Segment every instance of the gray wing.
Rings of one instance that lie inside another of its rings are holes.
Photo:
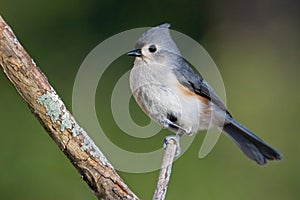
[[[181,58],[182,59],[177,59],[177,63],[179,64],[177,67],[173,68],[175,74],[179,82],[187,88],[197,94],[208,99],[223,110],[227,112],[226,113],[230,115],[225,106],[221,100],[214,91],[204,79],[190,68],[190,66]]]

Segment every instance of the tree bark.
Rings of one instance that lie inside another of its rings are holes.
[[[22,46],[10,28],[0,16],[0,64],[5,74],[10,81],[27,104],[32,112],[39,121],[46,131],[82,176],[89,186],[94,192],[98,199],[139,199],[128,187],[116,172],[113,167],[87,134],[77,123],[62,101],[49,83],[46,77],[37,66]]]

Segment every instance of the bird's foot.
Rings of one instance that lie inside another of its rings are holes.
[[[166,136],[164,140],[164,149],[165,149],[168,143],[172,140],[175,142],[176,148],[175,157],[177,157],[181,154],[180,139],[182,135],[183,134],[178,134],[174,135]]]
[[[158,123],[162,125],[164,128],[168,129],[172,127],[172,128],[176,128],[178,129],[178,133],[176,134],[180,134],[181,137],[185,132],[188,135],[192,134],[191,133],[191,127],[190,129],[186,129],[171,121],[167,118],[166,118],[161,117],[157,119]]]
[[[177,125],[168,119],[163,117],[159,117],[157,120],[159,124],[161,124],[164,128],[169,129],[171,125],[172,126],[177,127]]]

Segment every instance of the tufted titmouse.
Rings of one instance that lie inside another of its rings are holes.
[[[213,126],[217,127],[229,137],[241,150],[245,155],[256,162],[261,165],[266,164],[268,160],[280,160],[282,157],[280,153],[263,141],[253,133],[234,120],[220,99],[206,81],[192,70],[183,59],[179,50],[171,37],[169,30],[170,24],[162,24],[147,31],[139,38],[135,45],[135,50],[128,52],[128,55],[135,57],[134,65],[130,74],[130,85],[134,98],[145,113],[158,123],[181,136],[185,134],[189,135],[197,132],[201,130],[206,130]]]

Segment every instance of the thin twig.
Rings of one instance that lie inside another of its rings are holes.
[[[0,16],[0,64],[6,76],[15,87],[21,96],[28,105],[32,112],[47,132],[67,157],[82,176],[92,190],[99,199],[138,199],[136,195],[130,190],[113,168],[106,158],[82,128],[77,123],[60,98],[49,83],[47,79],[21,45],[14,34],[11,29]]]
[[[153,198],[153,200],[164,200],[167,192],[167,189],[171,174],[173,161],[176,153],[177,147],[179,145],[177,141],[172,137],[167,137],[166,140],[166,145],[163,159],[161,168],[160,170],[158,179],[156,187]]]

